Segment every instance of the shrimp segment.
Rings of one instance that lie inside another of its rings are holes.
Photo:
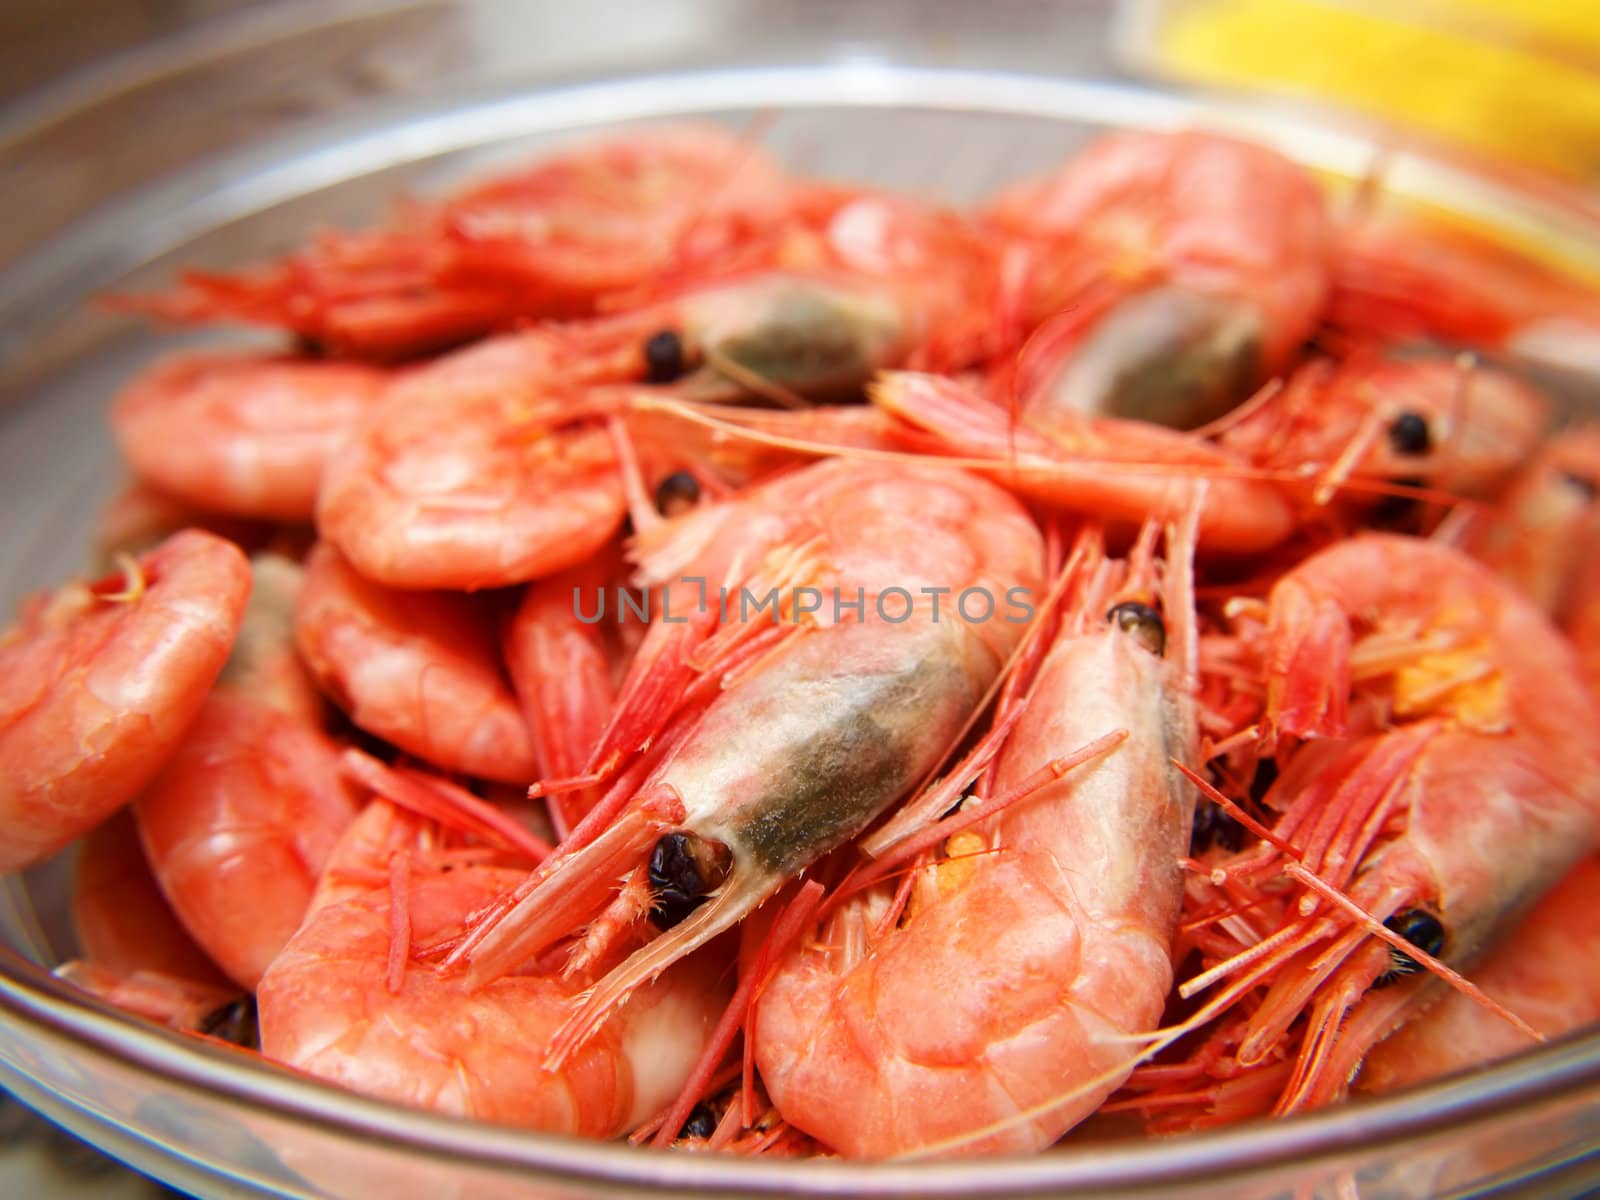
[[[653,985],[641,988],[586,1047],[557,1071],[544,1066],[538,1049],[568,1013],[584,982],[546,973],[509,976],[476,991],[411,958],[412,948],[436,941],[522,876],[506,866],[455,863],[433,854],[423,822],[374,800],[340,842],[308,920],[265,974],[259,993],[262,1050],[266,1057],[368,1094],[435,1111],[554,1132],[604,1138],[617,1136],[661,1108],[681,1086],[726,997],[718,961],[703,958],[681,965]]]
[[[299,925],[333,843],[357,813],[340,775],[338,749],[321,728],[324,706],[295,656],[292,623],[301,570],[287,560],[265,555],[253,561],[254,588],[235,650],[217,685],[166,768],[134,805],[143,844],[159,883],[188,930],[238,985],[250,991]]]
[[[906,912],[885,928],[887,891],[879,887],[848,901],[829,917],[819,938],[784,959],[761,998],[755,1025],[756,1062],[783,1117],[851,1158],[919,1152],[991,1153],[1041,1150],[1098,1106],[1132,1068],[1138,1055],[1128,1037],[1156,1028],[1172,981],[1170,950],[1183,890],[1179,867],[1191,826],[1192,792],[1170,760],[1193,758],[1198,746],[1185,664],[1193,638],[1186,557],[1171,547],[1164,605],[1170,639],[1153,607],[1155,581],[1102,561],[1050,650],[998,760],[992,791],[1004,795],[1036,779],[1052,761],[1122,730],[1128,737],[1099,758],[1040,787],[973,829],[952,835],[932,864],[918,870]]]
[[[116,400],[110,418],[123,454],[139,476],[172,496],[210,511],[277,521],[310,521],[325,464],[377,403],[389,378],[384,372],[358,365],[251,355],[187,355],[164,360],[135,379]]]
[[[658,698],[668,695],[667,713],[719,638],[758,636],[735,593],[720,632],[716,599],[683,625],[695,576],[742,585],[754,596],[783,595],[771,618],[791,623],[782,640],[732,678],[674,747],[599,838],[556,859],[510,911],[470,937],[460,956],[480,984],[501,976],[603,907],[615,879],[648,859],[670,877],[654,899],[692,908],[663,919],[674,926],[602,979],[557,1042],[553,1055],[569,1053],[635,987],[736,922],[814,860],[853,837],[940,761],[1019,638],[1026,617],[1005,606],[1031,594],[1039,579],[1041,544],[1036,527],[1011,498],[983,481],[951,471],[839,461],[794,472],[731,503],[703,508],[681,522],[647,553],[646,578],[674,582],[678,618],[653,624],[598,759],[625,762],[649,749],[665,721]],[[987,595],[993,606],[982,621],[962,617],[954,607],[965,590]],[[945,595],[941,619],[933,619],[927,592]],[[854,613],[834,605],[859,601]]]
[[[359,726],[440,767],[494,780],[523,783],[534,776],[534,762],[529,732],[500,666],[499,652],[485,608],[471,598],[446,593],[393,591],[362,578],[331,545],[319,543],[308,556],[304,585],[296,608],[295,629],[298,647],[319,684]]]
[[[74,583],[27,604],[18,623],[0,638],[0,870],[21,869],[57,851],[133,798],[162,767],[199,710],[238,633],[250,585],[248,562],[238,549],[218,537],[192,530],[177,533],[117,576],[91,584]]]
[[[510,335],[442,359],[397,382],[347,446],[330,462],[317,503],[318,530],[368,579],[391,587],[473,589],[513,584],[581,562],[612,537],[624,516],[624,500],[613,446],[571,378],[556,386],[553,351],[542,334]]]

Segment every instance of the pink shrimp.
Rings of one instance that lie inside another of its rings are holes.
[[[1141,422],[1061,412],[1015,416],[954,379],[912,372],[885,372],[876,379],[870,391],[872,402],[914,428],[932,435],[934,452],[992,461],[986,472],[1042,503],[1133,527],[1148,519],[1176,518],[1191,506],[1200,505],[1200,540],[1202,548],[1235,553],[1265,550],[1290,536],[1294,515],[1281,489],[1258,475],[1240,455],[1195,436]]]
[[[589,1137],[615,1137],[662,1107],[679,1087],[703,1044],[725,997],[720,960],[700,955],[638,991],[587,1046],[558,1070],[545,1067],[537,1050],[567,1014],[586,981],[549,970],[508,976],[475,991],[416,959],[416,950],[440,940],[520,877],[522,872],[455,850],[430,825],[374,800],[340,840],[306,922],[267,972],[258,991],[262,1050],[268,1058],[370,1095],[461,1116]]]
[[[1136,418],[1188,429],[1216,418],[1286,366],[1313,329],[1327,297],[1330,230],[1319,190],[1303,169],[1261,146],[1194,130],[1177,133],[1123,133],[1105,137],[1045,178],[1012,186],[990,203],[985,214],[995,226],[1018,239],[1012,266],[1024,328],[1040,327],[1034,345],[1018,364],[1018,390],[1025,403],[1040,411]]]
[[[483,603],[470,597],[437,592],[397,592],[363,579],[331,546],[320,542],[310,553],[295,618],[296,642],[318,684],[360,727],[441,768],[495,780],[524,783],[535,775],[530,735],[502,667],[490,616]]]
[[[1019,638],[1041,566],[1040,533],[1015,500],[982,480],[945,469],[834,460],[786,475],[725,504],[704,507],[664,528],[645,548],[645,579],[669,587],[623,689],[618,709],[591,761],[603,772],[623,768],[620,816],[589,842],[570,840],[507,910],[482,923],[454,953],[477,983],[499,978],[601,911],[620,877],[631,872],[666,931],[601,979],[552,1047],[552,1059],[571,1053],[633,989],[734,924],[819,857],[847,841],[918,782],[949,749]],[[696,605],[698,577],[730,588],[725,622],[715,593]],[[745,599],[772,605],[752,620]],[[645,914],[624,907],[634,928]],[[945,604],[937,621],[927,599]]]
[[[184,925],[232,979],[250,991],[300,923],[332,845],[357,812],[340,774],[338,749],[322,729],[323,705],[294,653],[293,614],[301,580],[298,566],[271,555],[253,560],[253,591],[235,650],[212,693],[163,772],[134,804],[140,834],[153,871]]]
[[[1327,321],[1360,337],[1400,341],[1429,338],[1464,346],[1501,348],[1546,321],[1578,322],[1592,330],[1600,327],[1600,294],[1567,275],[1476,232],[1412,216],[1387,215],[1353,222],[1337,232]]]
[[[0,827],[0,869],[19,869],[56,852],[132,799],[163,766],[201,706],[237,635],[250,586],[246,557],[229,543],[199,531],[183,531],[127,566],[120,574],[91,584],[75,583],[26,604],[19,622],[0,637]]]
[[[980,363],[1005,339],[1004,321],[995,312],[1000,277],[993,247],[970,222],[955,212],[880,193],[820,190],[813,204],[774,237],[741,246],[735,253],[670,277],[640,298],[649,299],[619,316],[574,325],[562,331],[570,353],[603,369],[610,378],[672,383],[674,394],[695,399],[727,399],[752,394],[793,407],[798,398],[823,399],[856,396],[876,369],[900,366],[933,370],[955,370]]]
[[[1557,1036],[1600,1021],[1600,981],[1592,967],[1600,956],[1600,906],[1593,902],[1600,885],[1600,858],[1591,857],[1576,865],[1469,975],[1473,982],[1544,1035]],[[1367,1054],[1356,1081],[1357,1092],[1386,1092],[1491,1061],[1529,1047],[1528,1037],[1459,992],[1444,994],[1436,981],[1424,981],[1437,1000],[1416,1015]]]
[[[182,321],[237,320],[282,327],[334,354],[389,362],[447,348],[535,317],[572,317],[592,312],[600,298],[729,247],[777,226],[788,210],[790,183],[758,147],[711,126],[660,126],[569,149],[478,184],[437,205],[411,205],[391,227],[366,233],[325,235],[311,248],[272,266],[230,274],[189,273],[175,296],[124,300],[119,303]]]
[[[1490,494],[1536,451],[1549,419],[1549,404],[1536,390],[1508,374],[1467,360],[1432,357],[1384,358],[1364,352],[1341,362],[1314,358],[1293,371],[1282,388],[1231,421],[1217,435],[1217,442],[1258,466],[1305,478],[1314,502],[1325,503],[1346,485],[1392,482],[1454,496],[1479,497]],[[1349,499],[1371,509],[1382,497],[1357,491]]]
[[[156,883],[139,840],[132,814],[124,809],[83,838],[74,865],[71,910],[81,956],[85,960],[123,977],[147,970],[217,988],[229,988],[228,981],[186,931]]]
[[[821,933],[785,959],[761,996],[754,1029],[756,1064],[783,1117],[850,1158],[922,1153],[1038,1151],[1099,1106],[1138,1060],[1133,1037],[1157,1028],[1172,980],[1170,950],[1183,893],[1180,869],[1192,822],[1193,792],[1170,760],[1192,760],[1198,749],[1190,691],[1194,629],[1187,547],[1170,545],[1167,578],[1160,586],[1149,564],[1092,563],[998,759],[992,795],[1026,794],[977,826],[954,834],[917,874],[906,908],[896,920],[889,887],[863,893],[832,912]],[[1054,767],[1065,755],[1121,735],[1124,739],[1069,775]]]
[[[170,357],[138,376],[117,398],[110,417],[121,451],[138,475],[173,496],[208,511],[275,521],[310,521],[325,464],[377,402],[388,381],[387,373],[360,365],[280,357],[238,354]]]
[[[1190,926],[1220,922],[1202,974],[1183,985],[1183,995],[1226,984],[1202,1013],[1223,1015],[1230,1073],[1266,1072],[1258,1101],[1285,1113],[1339,1097],[1364,1052],[1393,1025],[1370,1020],[1365,1010],[1390,1007],[1383,986],[1426,960],[1441,976],[1483,954],[1509,921],[1600,840],[1600,749],[1570,733],[1600,719],[1568,645],[1531,604],[1481,566],[1444,545],[1388,535],[1365,535],[1316,554],[1278,580],[1267,604],[1266,687],[1259,746],[1275,754],[1282,772],[1265,799],[1280,817],[1258,847],[1209,862],[1205,876],[1220,889],[1213,902],[1185,914]],[[1292,1026],[1304,1015],[1296,1052],[1290,1049]],[[1235,1002],[1260,988],[1256,1002],[1240,1009]],[[1214,1044],[1197,1059],[1206,1075]]]
[[[563,373],[561,354],[546,335],[536,332],[498,338],[446,357],[399,380],[353,438],[329,463],[315,511],[319,530],[368,579],[391,587],[471,589],[512,585],[584,561],[615,534],[624,516],[624,501],[614,445],[599,417],[604,412],[573,386],[582,381],[577,363]]]

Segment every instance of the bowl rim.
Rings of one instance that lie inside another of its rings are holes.
[[[629,1185],[646,1190],[773,1195],[1037,1195],[1067,1188],[1103,1192],[1221,1181],[1406,1142],[1491,1121],[1515,1107],[1547,1103],[1600,1083],[1600,1030],[1576,1034],[1467,1075],[1305,1114],[1164,1140],[1073,1146],[1042,1155],[929,1162],[810,1161],[801,1173],[790,1163],[706,1155],[662,1154],[621,1144],[564,1137],[464,1120],[375,1100],[264,1062],[249,1060],[150,1025],[91,1000],[5,946],[0,948],[0,1016],[20,1027],[41,1026],[79,1047],[260,1108],[281,1118],[425,1153],[577,1182]],[[332,121],[317,132],[226,155],[177,180],[147,185],[87,216],[0,275],[0,366],[23,353],[21,337],[6,345],[12,325],[46,323],[112,278],[221,222],[236,220],[318,184],[530,134],[571,132],[615,122],[678,116],[722,108],[907,106],[1091,120],[1112,115],[1125,124],[1158,127],[1200,122],[1255,134],[1326,170],[1360,169],[1373,145],[1360,133],[1320,126],[1303,115],[1263,112],[1137,86],[1030,74],[856,60],[843,63],[695,70],[491,93],[441,105],[437,97],[385,107],[378,115]],[[1556,193],[1534,197],[1439,160],[1403,151],[1388,154],[1386,184],[1401,178],[1417,191],[1465,182],[1489,206],[1501,203],[1593,233],[1595,226]]]

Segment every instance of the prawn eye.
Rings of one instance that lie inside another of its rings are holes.
[[[648,338],[643,347],[647,379],[654,383],[670,383],[682,376],[685,370],[684,349],[680,335],[675,330],[665,329]]]
[[[1444,948],[1444,927],[1436,916],[1420,908],[1406,908],[1394,914],[1384,922],[1385,927],[1402,937],[1422,951],[1435,957]],[[1391,967],[1373,983],[1374,987],[1384,986],[1420,969],[1420,964],[1412,957],[1392,947],[1390,951]]]
[[[1136,602],[1125,602],[1116,605],[1107,612],[1106,619],[1120,630],[1133,636],[1141,646],[1156,656],[1164,654],[1166,635],[1164,623],[1159,613],[1152,607]]]
[[[712,1110],[703,1103],[699,1103],[692,1109],[679,1135],[680,1139],[706,1140],[710,1138],[715,1131],[717,1122],[716,1117]]]
[[[680,923],[725,880],[731,868],[731,853],[725,845],[688,833],[676,832],[664,835],[657,841],[649,863],[648,876],[654,903],[651,914],[652,920],[660,929],[668,929]]]
[[[656,489],[655,502],[657,509],[667,517],[678,515],[692,507],[699,500],[701,488],[696,477],[688,471],[677,471],[663,479]]]
[[[255,997],[243,996],[214,1010],[200,1020],[197,1032],[252,1050],[259,1050],[259,1034]]]
[[[1402,412],[1393,420],[1388,429],[1388,437],[1392,448],[1398,455],[1417,456],[1428,452],[1432,443],[1430,428],[1425,418],[1414,412]]]

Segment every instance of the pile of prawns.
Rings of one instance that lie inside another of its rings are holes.
[[[1549,316],[1600,321],[1596,299],[1548,269],[1415,217],[1362,210],[1340,217],[1303,169],[1267,149],[1203,131],[1116,134],[968,214],[905,196],[791,177],[755,144],[709,127],[660,126],[573,148],[249,271],[188,274],[173,293],[114,302],[181,322],[253,322],[293,334],[292,351],[185,354],[147,368],[114,401],[110,420],[135,480],[102,520],[103,577],[33,599],[0,644],[0,867],[20,870],[74,845],[80,956],[59,973],[114,1005],[378,1098],[537,1130],[753,1153],[871,1157],[1040,1151],[1096,1112],[1168,1132],[1305,1109],[1460,1068],[1600,1017],[1599,926],[1582,893],[1599,881],[1600,433],[1551,429],[1551,406],[1531,385],[1475,359]],[[715,596],[778,597],[753,612]]]

